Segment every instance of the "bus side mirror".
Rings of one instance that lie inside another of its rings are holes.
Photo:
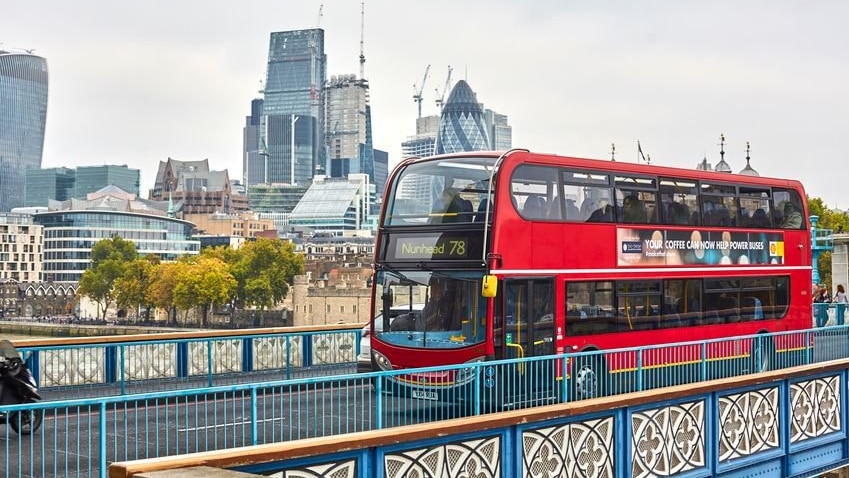
[[[497,277],[493,275],[484,275],[482,283],[482,291],[481,293],[484,298],[491,298],[496,296],[497,292]]]

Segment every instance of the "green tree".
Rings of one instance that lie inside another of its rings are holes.
[[[296,254],[291,243],[275,239],[260,238],[255,241],[247,242],[240,247],[238,260],[233,264],[231,270],[238,283],[237,292],[238,299],[245,305],[258,307],[260,311],[259,322],[252,325],[261,325],[262,319],[262,312],[280,303],[286,296],[295,275],[303,274],[303,256]]]
[[[149,318],[149,306],[151,303],[147,297],[147,291],[154,277],[154,273],[159,262],[159,257],[152,255],[146,257],[137,259],[131,262],[127,263],[123,275],[117,279],[114,284],[114,292],[116,305],[120,308],[137,310],[144,305],[145,308],[145,318]]]
[[[228,303],[236,290],[237,284],[236,280],[229,271],[226,263],[221,259],[211,256],[202,256],[188,262],[183,269],[179,271],[174,289],[174,302],[177,307],[186,311],[199,306],[201,310],[200,326],[205,327],[208,323],[209,311],[218,305]]]
[[[116,235],[108,239],[100,240],[92,247],[91,256],[91,265],[83,274],[80,280],[78,291],[79,295],[88,297],[98,305],[98,317],[105,318],[107,310],[114,298],[114,285],[116,280],[123,276],[127,264],[137,258],[137,252],[134,244]]]
[[[168,322],[171,326],[176,324],[176,320],[174,291],[180,275],[182,271],[188,267],[185,261],[161,263],[154,268],[152,276],[153,278],[146,292],[146,298],[148,302],[154,305],[158,308],[168,311]]]

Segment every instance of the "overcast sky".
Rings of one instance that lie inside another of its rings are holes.
[[[845,164],[849,127],[849,27],[849,1],[735,1],[419,0],[368,0],[365,4],[366,76],[370,82],[375,147],[390,152],[390,166],[399,160],[401,142],[415,131],[414,82],[419,85],[428,63],[432,67],[423,91],[423,114],[436,114],[435,94],[445,83],[449,64],[455,69],[451,80],[466,79],[484,106],[509,116],[515,147],[574,156],[610,158],[611,142],[616,144],[617,160],[635,161],[637,139],[655,164],[693,168],[704,156],[713,164],[719,161],[719,133],[726,134],[726,160],[736,173],[745,166],[745,143],[751,142],[752,166],[763,175],[801,179],[810,196],[823,198],[830,207],[849,208],[849,165]],[[124,164],[142,170],[142,195],[152,186],[158,163],[168,157],[185,160],[209,159],[212,169],[228,169],[232,179],[241,178],[242,125],[265,74],[270,32],[317,27],[321,3],[329,75],[359,73],[360,1],[348,0],[300,1],[148,0],[135,2],[107,0],[0,1],[0,41],[3,47],[29,48],[48,59],[50,89],[43,167]]]

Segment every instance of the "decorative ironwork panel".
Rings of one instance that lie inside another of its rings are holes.
[[[682,403],[666,407],[640,411],[631,415],[632,435],[632,477],[670,476],[690,470],[704,468],[706,464],[705,449],[705,417],[706,403],[702,401]]]
[[[312,348],[313,352],[312,361],[313,365],[321,365],[356,362],[356,350],[354,340],[356,333],[345,334],[337,333],[329,333],[327,334],[316,334],[312,335]]]
[[[357,464],[356,460],[353,459],[337,463],[328,463],[316,465],[306,465],[300,468],[286,470],[269,475],[271,478],[354,478],[358,476],[357,471]]]
[[[131,345],[124,347],[124,378],[129,381],[136,380],[175,378],[177,374],[177,343],[151,343],[149,344]]]
[[[501,458],[501,440],[499,435],[487,438],[456,442],[419,449],[395,452],[384,456],[384,473],[387,478],[425,478],[458,477],[492,478],[501,476],[500,462]]]
[[[85,347],[79,348],[52,350],[41,350],[40,355],[40,367],[39,387],[105,384],[105,347]]]
[[[777,449],[780,445],[780,421],[779,392],[778,386],[765,389],[756,390],[719,397],[719,414],[718,418],[719,440],[719,461],[721,462],[771,449]]]
[[[252,340],[254,362],[253,365],[253,370],[277,370],[286,368],[286,366],[295,367],[301,367],[303,364],[303,357],[301,345],[303,336],[285,336],[259,337]]]
[[[208,341],[198,342],[191,342],[188,344],[189,350],[189,375],[205,375],[209,373],[208,362],[207,363],[209,352],[208,347],[211,347],[213,361],[212,368],[212,372],[216,374],[241,372],[242,368],[241,364],[242,360],[242,342],[239,338],[230,340],[217,340],[211,341],[211,346]]]
[[[791,443],[798,442],[841,430],[840,392],[840,375],[834,375],[790,384],[790,406],[791,410],[790,425]]]
[[[594,420],[532,430],[527,430],[522,433],[522,477],[588,477],[611,478],[615,477],[614,458],[614,417],[608,417]]]

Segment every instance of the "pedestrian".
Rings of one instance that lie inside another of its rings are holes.
[[[849,299],[846,294],[844,288],[843,284],[838,284],[835,295],[833,301],[836,305],[836,319],[837,325],[844,325],[844,316],[847,302],[849,304]]]
[[[832,301],[825,284],[820,284],[813,299],[814,315],[815,315],[817,327],[821,327],[825,326],[828,320],[828,304]]]

